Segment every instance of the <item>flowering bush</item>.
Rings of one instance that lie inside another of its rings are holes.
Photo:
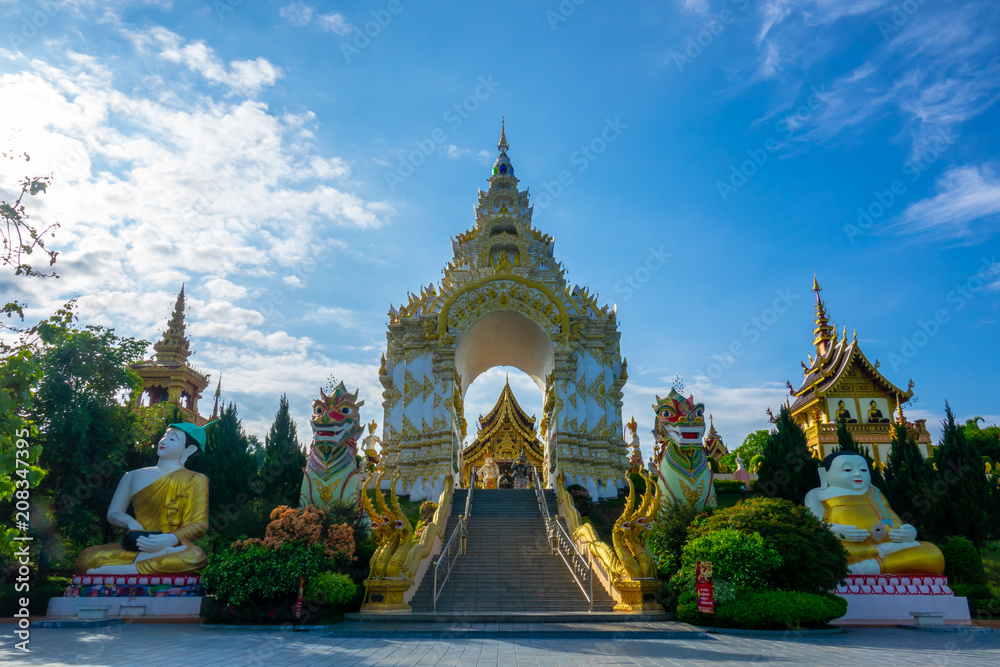
[[[271,549],[278,549],[285,544],[300,542],[310,545],[322,544],[328,558],[334,558],[341,553],[346,555],[348,559],[355,560],[355,544],[353,530],[346,524],[332,524],[327,522],[325,513],[314,505],[303,508],[290,508],[286,506],[279,506],[270,513],[271,522],[267,525],[264,539],[255,538],[234,542],[232,546],[236,548],[252,545],[259,545]]]

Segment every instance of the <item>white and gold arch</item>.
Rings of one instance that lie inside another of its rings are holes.
[[[412,500],[437,499],[449,474],[459,483],[460,458],[467,427],[462,401],[469,386],[482,373],[496,366],[513,366],[530,375],[544,396],[540,436],[544,444],[546,478],[554,481],[558,472],[565,472],[567,484],[578,483],[587,487],[595,498],[615,495],[625,474],[627,454],[622,435],[622,389],[627,379],[626,364],[621,357],[615,311],[599,305],[586,289],[567,287],[561,265],[553,258],[554,240],[531,227],[532,208],[526,191],[518,190],[503,129],[488,192],[480,191],[475,226],[452,240],[453,255],[440,286],[428,285],[398,310],[390,309],[386,351],[380,371],[384,402],[383,447],[388,466],[401,472],[399,493],[409,493]]]

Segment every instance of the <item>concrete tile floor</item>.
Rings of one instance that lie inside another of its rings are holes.
[[[210,630],[190,625],[131,624],[99,630],[33,629],[29,654],[16,651],[9,624],[0,639],[0,665],[91,665],[170,666],[251,665],[412,666],[473,667],[492,666],[667,665],[750,664],[815,665],[855,667],[876,667],[933,665],[1000,666],[1000,633],[984,634],[928,633],[897,629],[852,629],[840,635],[795,636],[794,632],[779,638],[720,636],[692,640],[576,638],[407,638],[404,634],[370,638],[323,638],[320,632],[299,633]]]

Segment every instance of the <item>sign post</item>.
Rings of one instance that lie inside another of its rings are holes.
[[[712,563],[709,561],[700,561],[697,564],[696,581],[697,610],[701,613],[714,614],[714,585],[712,579]]]

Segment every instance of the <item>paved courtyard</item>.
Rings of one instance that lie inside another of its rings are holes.
[[[8,624],[0,641],[0,665],[141,665],[188,666],[227,665],[446,666],[679,665],[774,663],[784,665],[866,666],[1000,665],[1000,634],[930,633],[899,629],[856,629],[837,635],[772,638],[712,635],[705,639],[647,639],[515,637],[503,638],[409,637],[391,634],[383,637],[325,638],[320,632],[258,632],[202,629],[195,625],[134,624],[98,630],[33,629],[30,655],[14,650]]]

